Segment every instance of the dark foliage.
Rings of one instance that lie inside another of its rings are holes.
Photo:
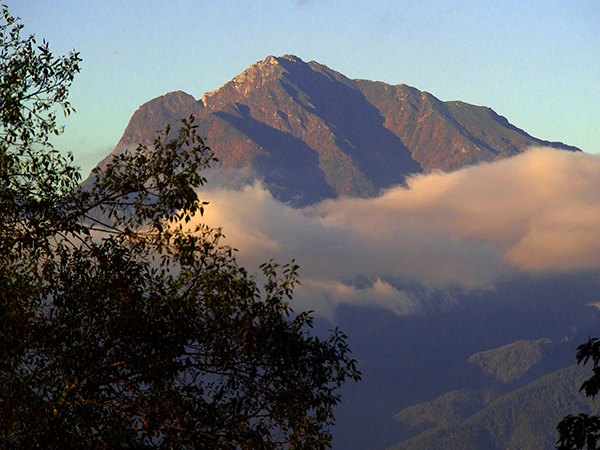
[[[580,414],[578,415],[568,415],[564,417],[557,427],[559,434],[559,438],[557,444],[557,448],[561,450],[568,450],[583,449],[594,450],[598,448],[598,442],[600,439],[600,417],[596,415]],[[586,364],[591,360],[593,367],[593,372],[592,376],[582,383],[580,390],[584,392],[586,396],[593,398],[600,392],[600,340],[597,338],[590,338],[587,342],[579,346],[577,350],[577,360],[578,364]]]
[[[3,8],[0,29],[0,310],[0,439],[3,448],[27,449],[114,448],[218,448],[263,449],[329,447],[333,410],[339,399],[338,389],[346,379],[360,379],[343,334],[335,330],[326,341],[309,334],[313,322],[308,312],[294,315],[288,305],[296,281],[297,266],[268,263],[262,267],[267,280],[263,290],[235,260],[230,249],[219,244],[220,232],[201,226],[189,231],[187,222],[206,205],[197,198],[195,189],[206,181],[201,174],[215,160],[211,151],[197,135],[193,117],[184,121],[176,134],[168,129],[155,140],[152,149],[143,146],[115,157],[85,188],[77,186],[81,178],[70,157],[63,157],[47,142],[50,135],[60,133],[52,108],[58,105],[68,114],[71,110],[65,95],[81,60],[76,52],[62,58],[53,57],[45,43],[37,47],[34,37],[20,38],[21,25]]]

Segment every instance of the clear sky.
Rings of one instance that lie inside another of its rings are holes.
[[[268,0],[143,0],[5,0],[12,14],[21,17],[27,33],[48,41],[55,55],[74,49],[83,57],[82,69],[71,89],[70,101],[78,112],[67,120],[65,133],[56,143],[59,149],[72,151],[85,172],[114,148],[134,111],[143,103],[169,91],[182,90],[197,98],[219,87],[253,63],[270,55],[294,54],[306,61],[315,60],[352,78],[363,78],[397,84],[404,83],[429,92],[442,100],[459,100],[490,107],[537,138],[573,144],[590,153],[600,152],[600,2],[596,0]]]

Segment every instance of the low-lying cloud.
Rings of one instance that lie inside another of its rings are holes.
[[[228,244],[238,249],[238,260],[251,271],[270,259],[284,263],[294,259],[300,265],[301,285],[296,294],[299,307],[330,313],[339,302],[375,304],[388,307],[401,314],[419,311],[420,303],[410,292],[398,289],[394,280],[437,288],[452,286],[475,287],[489,286],[501,276],[521,271],[534,272],[566,272],[584,269],[600,269],[600,156],[541,148],[536,148],[509,159],[467,168],[451,173],[437,173],[414,176],[408,180],[408,186],[389,189],[376,198],[330,200],[302,210],[292,209],[276,201],[259,182],[239,189],[208,189],[201,194],[210,202],[203,219],[209,226],[222,227]],[[367,277],[372,283],[359,289],[346,281],[356,276]]]

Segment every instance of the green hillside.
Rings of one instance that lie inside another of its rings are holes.
[[[547,338],[535,341],[531,341],[521,340],[511,344],[495,349],[479,352],[473,355],[469,358],[469,362],[479,366],[485,374],[493,377],[506,383],[512,382],[522,377],[528,370],[541,361],[550,342]]]
[[[474,414],[493,402],[497,397],[490,392],[453,391],[440,397],[433,401],[415,405],[405,409],[394,417],[395,420],[403,423],[413,429],[417,428],[426,429],[437,427],[446,427],[459,424],[463,422]]]
[[[573,366],[543,377],[521,388],[502,396],[464,421],[460,421],[460,415],[454,413],[448,405],[473,405],[473,399],[481,398],[482,394],[470,393],[461,394],[462,398],[471,400],[460,403],[453,392],[450,397],[455,401],[449,401],[448,395],[427,404],[412,407],[413,412],[421,409],[421,420],[425,417],[436,418],[446,412],[452,420],[438,420],[436,427],[423,432],[415,437],[392,447],[389,450],[511,450],[540,450],[553,449],[556,441],[555,427],[564,415],[575,412],[592,412],[596,410],[593,402],[578,392],[580,384],[589,374],[589,368]],[[406,421],[409,408],[397,415],[395,419]],[[413,418],[407,425],[418,425],[419,421]]]

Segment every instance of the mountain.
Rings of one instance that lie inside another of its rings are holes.
[[[540,362],[546,352],[546,348],[551,342],[547,339],[542,339],[535,341],[529,341],[521,340],[507,345],[500,348],[479,352],[473,355],[469,358],[469,362],[478,365],[486,375],[490,375],[506,383],[509,383],[520,378],[530,369],[535,365]]]
[[[435,428],[421,433],[416,437],[389,448],[389,450],[454,450],[472,449],[477,450],[532,450],[553,448],[556,442],[556,433],[550,433],[564,416],[574,411],[597,414],[598,410],[593,401],[582,394],[574,394],[583,380],[590,374],[580,367],[573,366],[542,377],[527,385],[495,400],[470,416],[462,417],[454,412],[457,408],[462,411],[475,410],[482,404],[483,393],[477,397],[472,393],[453,392],[428,404],[415,406],[400,413],[395,418],[400,421],[414,421],[415,410],[421,413],[419,419],[430,423],[443,413],[444,420],[435,422]]]
[[[419,299],[424,309],[412,315],[401,315],[375,305],[340,304],[331,321],[315,317],[315,333],[326,335],[336,325],[349,336],[349,343],[362,374],[362,383],[347,383],[341,388],[342,400],[336,410],[336,424],[332,431],[334,450],[435,449],[552,449],[555,441],[555,425],[563,414],[594,409],[577,391],[585,370],[572,367],[576,345],[597,334],[600,318],[595,304],[600,296],[600,275],[593,271],[587,273],[511,275],[485,288],[436,288],[417,285],[388,276],[384,281],[396,290]],[[100,168],[115,155],[140,143],[150,145],[158,132],[170,123],[176,129],[180,119],[194,115],[199,134],[215,152],[222,168],[241,168],[260,179],[274,197],[292,207],[304,207],[328,198],[377,196],[381,189],[402,184],[412,174],[457,170],[465,166],[511,157],[533,146],[548,146],[576,152],[575,147],[534,138],[489,108],[456,101],[446,102],[412,87],[365,80],[353,80],[315,61],[307,63],[290,54],[257,62],[217,90],[204,94],[200,100],[178,90],[149,101],[136,110],[114,152],[99,164]],[[358,290],[372,287],[372,280],[349,272],[348,283]]]
[[[577,151],[575,147],[536,139],[513,125],[490,109],[457,101],[443,102],[430,94],[405,85],[394,85],[366,80],[353,80],[315,61],[307,63],[292,54],[279,57],[270,56],[254,64],[217,90],[203,94],[201,101],[179,90],[148,101],[135,112],[115,150],[120,152],[139,143],[151,144],[157,132],[167,124],[176,125],[180,119],[195,115],[200,134],[213,149],[224,167],[250,167],[255,175],[261,178],[274,197],[295,206],[304,206],[326,199],[340,196],[363,197],[374,196],[383,188],[403,183],[406,177],[412,174],[437,170],[450,171],[483,161],[492,161],[522,152],[530,146],[541,145]]]
[[[532,448],[552,450],[556,439],[555,428],[563,414],[589,411],[590,404],[578,391],[582,374],[591,375],[591,367],[584,367],[575,374],[568,372],[546,380],[542,391],[533,382],[571,367],[575,362],[576,347],[598,333],[600,317],[597,307],[591,306],[600,296],[600,278],[597,272],[581,274],[512,277],[496,284],[493,289],[420,291],[419,295],[428,297],[431,305],[451,305],[446,307],[432,307],[418,315],[400,316],[385,309],[343,305],[336,311],[335,324],[350,337],[349,344],[363,374],[362,382],[344,385],[342,392],[342,404],[337,408],[334,441],[334,450],[382,450],[396,445],[398,449],[427,450],[434,448],[496,450],[496,446],[481,438],[485,434],[475,421],[495,419],[503,428],[501,439],[515,433],[521,420],[528,415],[529,425],[521,429],[521,447],[508,445],[503,449]],[[543,433],[544,445],[533,446]],[[332,327],[328,322],[321,325],[323,332]],[[449,439],[460,443],[453,447],[448,444]],[[519,376],[508,376],[512,367]],[[540,394],[520,396],[528,392],[544,392]],[[528,387],[535,391],[520,391]]]

